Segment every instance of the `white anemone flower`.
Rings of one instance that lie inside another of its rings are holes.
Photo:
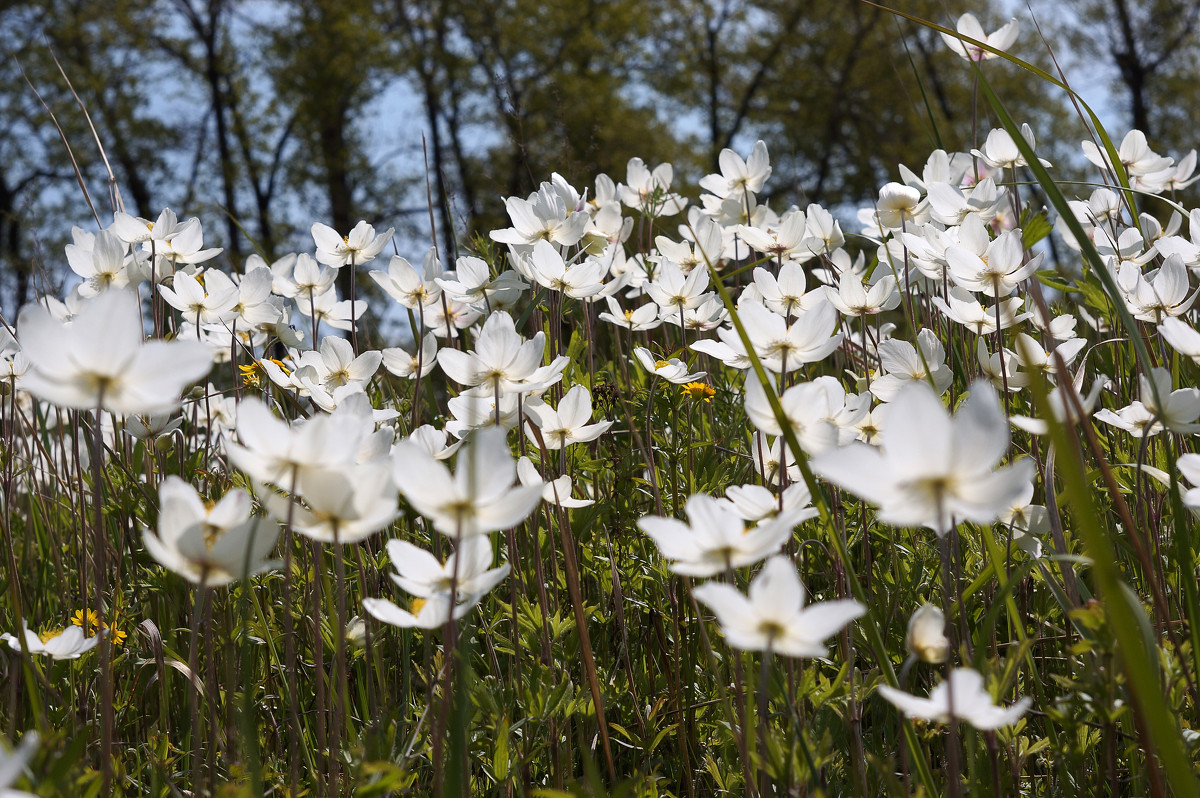
[[[656,360],[649,350],[643,347],[635,347],[634,353],[638,360],[645,369],[653,374],[674,384],[685,384],[699,379],[705,376],[707,372],[689,372],[687,364],[676,358],[671,358],[667,360],[660,359]]]
[[[1131,262],[1122,263],[1116,278],[1127,308],[1138,320],[1161,324],[1166,318],[1180,316],[1191,308],[1200,290],[1188,294],[1190,284],[1188,272],[1180,255],[1170,255],[1160,268],[1142,274],[1140,267]]]
[[[957,286],[952,286],[947,299],[935,295],[932,300],[934,306],[947,317],[972,331],[980,337],[990,336],[996,331],[998,322],[1001,329],[1006,329],[1029,318],[1030,313],[1018,313],[1023,305],[1020,297],[1011,297],[999,301],[999,314],[995,305],[985,306],[969,292]]]
[[[38,305],[28,305],[20,313],[17,338],[32,367],[21,379],[21,388],[58,406],[90,410],[100,405],[111,412],[124,415],[165,411],[177,407],[181,390],[207,373],[213,361],[208,347],[198,341],[144,342],[137,297],[126,290],[108,290],[85,304],[71,323],[57,322],[48,310]]]
[[[398,514],[398,502],[389,462],[376,460],[370,462],[334,468],[309,468],[300,472],[296,490],[305,503],[298,504],[267,489],[260,494],[263,502],[273,517],[282,521],[290,518],[294,529],[299,533],[316,541],[343,544],[357,543],[388,526]]]
[[[279,561],[266,560],[278,536],[278,525],[266,519],[250,517],[252,502],[248,493],[240,489],[231,490],[214,505],[208,508],[193,487],[176,476],[169,476],[159,487],[160,507],[156,534],[144,528],[143,539],[147,552],[161,565],[195,584],[216,587],[278,567]]]
[[[890,339],[880,342],[877,349],[884,372],[870,382],[870,392],[881,402],[890,402],[907,386],[914,383],[927,384],[931,382],[938,395],[945,393],[953,380],[953,372],[945,363],[945,351],[940,341],[931,330],[921,329],[917,336],[920,352],[911,343],[898,339]]]
[[[375,282],[395,300],[408,309],[419,310],[426,306],[437,304],[441,298],[442,290],[438,281],[441,274],[441,265],[434,256],[427,259],[422,270],[418,271],[409,261],[399,256],[394,256],[390,259],[387,271],[379,270],[371,270],[370,275]]]
[[[613,422],[606,419],[591,425],[592,411],[592,401],[590,393],[584,385],[575,385],[563,396],[556,410],[542,401],[532,401],[525,406],[530,423],[538,428],[541,439],[549,450],[558,450],[572,444],[593,441],[610,429]],[[531,440],[536,440],[530,428],[526,431]]]
[[[1005,129],[997,128],[989,132],[982,149],[971,149],[971,154],[982,159],[989,167],[1001,169],[1010,169],[1020,166],[1026,166],[1027,162],[1011,135]],[[1026,122],[1021,127],[1021,136],[1032,150],[1035,146],[1035,138],[1031,128]],[[1043,167],[1051,167],[1050,161],[1038,158]]]
[[[413,601],[410,610],[405,610],[387,599],[371,598],[363,598],[363,606],[366,612],[377,620],[399,628],[411,628],[434,629],[442,627],[449,622],[451,615],[450,601],[448,594],[438,594],[428,599],[418,598]],[[482,598],[482,595],[467,596],[468,601],[459,602],[453,609],[453,620],[459,620],[466,616]]]
[[[981,674],[969,668],[957,668],[951,672],[949,679],[937,685],[926,699],[918,697],[883,684],[878,689],[881,696],[902,711],[906,717],[923,719],[940,723],[949,723],[952,718],[963,721],[980,730],[988,731],[1012,725],[1028,710],[1032,703],[1031,698],[1025,697],[1008,707],[996,706],[990,694],[985,688]]]
[[[837,447],[839,440],[839,429],[830,419],[845,407],[833,408],[832,396],[823,384],[816,382],[806,382],[788,388],[778,399],[789,426],[793,430],[802,449],[809,454],[816,454]],[[745,409],[750,421],[758,430],[773,436],[783,435],[782,428],[771,407],[768,398],[759,381],[752,375],[747,375],[745,394]]]
[[[506,312],[501,311],[490,314],[475,342],[475,350],[468,352],[445,348],[437,353],[438,362],[445,374],[457,383],[466,386],[484,386],[495,393],[517,393],[535,390],[526,383],[541,364],[545,348],[545,334],[539,331],[528,342],[517,332],[512,317]]]
[[[226,451],[233,464],[257,482],[272,483],[289,490],[300,474],[309,469],[320,470],[354,464],[361,445],[372,434],[374,426],[370,418],[347,412],[316,416],[306,421],[290,422],[276,417],[269,408],[257,399],[247,398],[237,405],[236,427],[239,443],[227,442]]]
[[[921,224],[928,215],[928,207],[921,202],[920,193],[917,189],[898,183],[893,182],[884,185],[880,190],[874,213],[874,221],[885,230],[898,230],[906,228],[910,224]],[[867,227],[866,235],[879,235],[878,227]]]
[[[310,229],[316,246],[316,260],[323,264],[336,268],[349,264],[361,265],[374,259],[391,240],[394,233],[394,228],[390,228],[377,236],[374,227],[365,221],[359,221],[348,235],[342,236],[329,226],[315,222]]]
[[[692,590],[696,600],[708,606],[718,618],[728,645],[741,650],[768,651],[792,657],[818,657],[826,655],[827,646],[823,641],[842,630],[848,624],[866,613],[866,608],[859,602],[847,599],[821,602],[805,607],[805,590],[791,561],[783,555],[772,556],[750,584],[748,597],[729,584],[708,582]]]
[[[991,34],[986,34],[982,26],[972,13],[964,13],[957,21],[956,28],[958,33],[985,44],[999,51],[1006,51],[1015,43],[1020,27],[1019,22],[1014,18]],[[943,40],[952,51],[964,59],[972,61],[981,61],[996,58],[997,54],[985,50],[978,46],[947,33],[941,33]]]
[[[1010,230],[1000,235],[988,245],[986,252],[982,256],[956,245],[947,247],[945,255],[949,264],[951,278],[955,284],[970,291],[977,292],[993,297],[1006,297],[1014,291],[1018,285],[1034,273],[1042,261],[1042,252],[1025,261],[1020,230]]]
[[[351,342],[338,336],[326,336],[321,341],[319,349],[302,352],[295,361],[297,370],[307,367],[313,369],[314,375],[311,379],[328,392],[347,385],[354,385],[365,389],[382,362],[383,354],[377,350],[367,350],[355,357]]]
[[[602,280],[606,269],[602,261],[589,259],[577,264],[568,265],[557,248],[545,240],[539,240],[534,245],[525,266],[539,285],[574,299],[583,299],[598,294],[603,288]]]
[[[806,280],[803,264],[790,260],[785,262],[778,268],[778,276],[762,267],[756,267],[753,273],[754,283],[758,290],[764,304],[775,313],[786,317],[795,315],[815,303],[820,294],[806,293]]]
[[[635,309],[622,309],[618,301],[612,295],[605,298],[609,310],[598,314],[599,319],[634,332],[654,329],[661,325],[662,321],[659,315],[659,306],[653,302],[645,304]]]
[[[774,373],[793,371],[804,364],[823,360],[841,344],[843,335],[836,331],[839,316],[833,306],[822,297],[820,301],[797,315],[790,324],[784,316],[775,313],[760,303],[744,300],[739,304],[738,313],[751,343],[766,369]]]
[[[531,245],[542,239],[561,246],[573,246],[581,240],[590,221],[590,215],[580,207],[582,204],[580,194],[555,172],[550,181],[542,183],[538,191],[531,194],[524,201],[518,197],[509,197],[504,200],[513,227],[491,231],[490,238],[500,243],[515,245]]]
[[[781,495],[774,493],[762,485],[750,484],[729,486],[726,490],[724,502],[739,516],[747,521],[755,522],[774,517],[784,512],[808,509],[811,502],[811,494],[804,482],[796,482],[784,489]]]
[[[0,640],[7,642],[12,649],[29,653],[47,655],[56,660],[77,659],[99,643],[100,636],[85,637],[82,627],[71,626],[54,635],[47,635],[43,638],[26,627],[23,629],[22,640],[11,634],[0,635]]]
[[[897,281],[893,275],[884,275],[869,286],[865,286],[859,276],[846,271],[840,276],[837,289],[831,286],[823,286],[822,290],[831,304],[845,316],[854,317],[877,314],[898,307],[900,300],[900,295],[897,290]]]
[[[129,284],[128,259],[128,247],[117,235],[109,230],[102,230],[94,235],[73,227],[74,243],[66,246],[65,251],[70,268],[85,281],[80,286],[80,296],[92,297],[110,288],[124,288]]]
[[[563,474],[551,481],[543,481],[542,477],[530,458],[523,456],[517,462],[517,472],[520,483],[525,486],[536,487],[540,489],[543,500],[550,504],[570,509],[589,506],[595,503],[593,499],[576,499],[572,497],[572,481],[569,474]]]
[[[39,741],[37,733],[32,731],[26,733],[17,749],[10,754],[0,746],[0,798],[36,798],[30,793],[16,790],[8,789],[22,774],[28,761],[36,749]]]
[[[516,479],[515,464],[505,440],[505,432],[496,428],[477,430],[458,455],[453,476],[447,467],[419,447],[407,441],[400,442],[395,448],[393,473],[396,484],[414,509],[432,522],[435,529],[453,539],[463,539],[513,527],[527,517],[541,499],[541,487],[514,486]]]
[[[719,155],[718,162],[720,173],[707,175],[700,180],[700,186],[706,191],[722,199],[743,197],[745,193],[755,194],[759,192],[772,171],[765,141],[759,140],[755,144],[749,158],[745,160],[730,148],[723,149]]]
[[[485,535],[463,540],[443,565],[427,551],[405,541],[391,540],[387,544],[388,555],[397,572],[389,575],[393,582],[406,592],[416,597],[428,599],[442,594],[448,597],[452,590],[452,582],[460,599],[485,594],[501,582],[509,573],[511,566],[507,563],[492,569],[493,555],[492,544]]]
[[[1183,496],[1183,504],[1195,511],[1200,511],[1200,454],[1192,453],[1185,453],[1177,459],[1177,468],[1183,478],[1191,487],[1187,489]]]
[[[656,217],[677,215],[687,206],[687,200],[669,190],[673,177],[673,166],[669,163],[663,163],[650,170],[641,158],[635,157],[628,160],[626,182],[616,187],[621,202],[629,208],[639,210],[649,216]]]
[[[907,629],[906,646],[911,653],[927,663],[941,663],[947,660],[951,643],[945,635],[945,620],[943,612],[933,604],[925,603],[911,616]]]
[[[381,350],[383,367],[389,372],[402,379],[414,379],[427,376],[437,365],[436,353],[438,349],[436,334],[428,332],[415,352],[411,353],[400,346]]]
[[[820,476],[879,507],[879,520],[899,526],[925,526],[944,537],[961,522],[990,523],[1013,503],[1031,477],[1033,466],[1026,458],[1008,466],[996,468],[1008,450],[1009,434],[996,392],[987,382],[974,382],[970,395],[953,418],[930,387],[921,381],[905,387],[895,398],[879,448],[856,442],[813,458],[812,469]]]
[[[685,508],[689,523],[672,518],[648,516],[639,520],[638,525],[655,543],[664,557],[673,561],[670,566],[671,572],[692,576],[712,576],[731,568],[738,568],[753,564],[778,551],[790,537],[794,526],[817,515],[816,509],[798,509],[788,510],[748,530],[745,520],[725,502],[705,494],[693,494],[687,501]]]

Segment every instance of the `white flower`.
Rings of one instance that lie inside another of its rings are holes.
[[[577,191],[556,173],[550,182],[543,182],[539,190],[524,200],[516,197],[505,198],[505,204],[513,226],[505,229],[491,231],[490,236],[495,242],[516,245],[531,245],[542,239],[561,246],[573,246],[581,240],[590,220],[589,214],[580,209],[581,199]]]
[[[764,368],[775,373],[794,370],[803,364],[821,361],[841,345],[842,333],[835,332],[838,322],[838,315],[835,308],[823,299],[802,312],[789,325],[784,316],[773,312],[760,303],[744,300],[739,303],[738,313],[751,343],[761,360]],[[724,330],[717,334],[725,341]],[[740,338],[735,333],[730,338]]]
[[[110,288],[122,288],[128,285],[129,275],[127,268],[128,247],[112,230],[102,230],[94,235],[73,227],[74,243],[66,246],[65,251],[70,268],[85,281],[80,287],[81,296],[92,297]]]
[[[1027,162],[1010,134],[1002,128],[997,128],[989,132],[982,150],[976,149],[971,150],[971,154],[980,158],[989,166],[995,168],[1013,168],[1017,166],[1026,166]],[[1031,128],[1026,122],[1021,125],[1021,136],[1032,150],[1035,146],[1035,139]],[[1039,158],[1040,163],[1046,167],[1051,167],[1050,162]]]
[[[900,526],[926,526],[944,537],[963,520],[986,524],[994,520],[1017,497],[1034,469],[1028,459],[997,469],[1008,448],[1009,436],[997,395],[988,383],[977,381],[956,415],[952,418],[933,391],[923,381],[906,386],[894,400],[879,449],[856,442],[812,459],[812,468],[818,475],[880,507],[879,519]]]
[[[441,594],[449,598],[453,581],[460,601],[468,601],[473,596],[486,594],[506,577],[511,569],[508,563],[492,569],[493,553],[491,542],[485,535],[463,540],[443,565],[429,552],[407,542],[392,539],[387,544],[388,555],[397,573],[388,575],[401,589],[414,596],[429,599]]]
[[[363,598],[363,606],[367,613],[381,622],[401,628],[437,629],[450,621],[450,602],[448,594],[440,593],[428,599],[418,598],[412,602],[411,611],[406,611],[389,600],[376,598]],[[465,617],[483,596],[467,596],[473,600],[460,602],[454,607],[453,616],[455,621]]]
[[[794,432],[802,449],[811,454],[822,452],[837,446],[839,439],[838,427],[830,420],[841,408],[832,408],[830,393],[823,384],[816,382],[800,383],[787,389],[778,399],[789,425]],[[761,431],[774,436],[782,435],[782,429],[772,409],[760,382],[751,374],[747,374],[745,394],[745,410],[752,424]]]
[[[1184,505],[1195,510],[1200,510],[1200,454],[1188,453],[1181,456],[1177,461],[1177,467],[1181,475],[1192,487],[1187,489],[1183,498]]]
[[[950,642],[944,633],[945,627],[945,617],[941,610],[929,603],[925,603],[910,617],[905,644],[911,653],[927,663],[944,663],[949,655]]]
[[[44,640],[26,626],[23,630],[24,643],[12,634],[0,634],[0,640],[6,641],[12,649],[19,651],[23,649],[29,654],[45,654],[56,660],[76,659],[96,646],[100,639],[99,635],[92,637],[85,637],[82,627],[71,626],[57,634],[48,636]]]
[[[317,248],[316,258],[320,263],[336,268],[348,264],[360,265],[373,260],[391,239],[394,233],[394,228],[390,228],[380,235],[376,237],[374,227],[364,221],[359,221],[349,234],[343,237],[332,228],[320,223],[314,223],[310,229]]]
[[[300,354],[296,361],[297,370],[309,367],[313,373],[311,380],[327,391],[333,391],[341,386],[352,385],[365,388],[377,370],[383,358],[382,352],[375,350],[368,350],[355,357],[351,343],[343,338],[335,336],[327,336],[321,340],[319,351],[310,350]]]
[[[409,353],[406,349],[399,347],[389,348],[382,350],[382,363],[385,369],[396,376],[405,379],[414,379],[427,376],[437,365],[436,355],[438,350],[436,335],[432,332],[428,332],[415,353]]]
[[[1118,271],[1117,280],[1128,310],[1139,320],[1161,324],[1166,318],[1182,315],[1192,306],[1200,290],[1189,295],[1189,275],[1180,255],[1168,256],[1162,266],[1143,275],[1139,266],[1132,262],[1123,263]]]
[[[575,299],[584,299],[599,293],[603,287],[602,281],[605,270],[604,264],[597,260],[589,260],[568,266],[558,249],[547,241],[539,240],[534,244],[526,265],[536,282],[544,287]]]
[[[723,149],[719,155],[718,163],[721,170],[720,174],[710,174],[700,180],[700,187],[720,198],[740,198],[746,193],[757,194],[772,171],[765,142],[759,140],[755,144],[750,156],[746,161],[730,148]]]
[[[243,489],[230,490],[213,507],[207,507],[194,488],[176,476],[169,476],[159,487],[160,505],[157,534],[144,528],[143,539],[147,552],[163,566],[193,583],[216,587],[277,567],[279,562],[266,560],[278,536],[278,526],[272,522],[250,516],[251,498]]]
[[[818,657],[826,654],[827,646],[823,641],[866,612],[866,608],[855,600],[838,600],[818,603],[805,608],[805,592],[794,566],[785,556],[777,555],[770,558],[750,584],[748,598],[730,584],[708,582],[694,589],[694,597],[714,611],[729,646],[743,650],[765,650],[793,657]]]
[[[668,360],[655,360],[651,352],[643,347],[635,347],[634,353],[638,360],[645,369],[659,377],[675,384],[683,384],[697,380],[706,375],[706,372],[699,372],[689,373],[687,365],[675,357]]]
[[[880,190],[874,214],[879,226],[887,230],[896,230],[901,229],[912,223],[921,224],[928,210],[921,205],[919,190],[895,182],[884,185]],[[879,231],[875,228],[866,230],[868,235],[873,234],[877,235]]]
[[[886,273],[867,288],[856,274],[845,272],[840,277],[838,287],[824,286],[823,291],[830,303],[844,315],[854,317],[877,314],[897,307],[900,301],[895,277]]]
[[[653,280],[644,284],[644,289],[653,301],[660,306],[662,314],[678,313],[680,308],[695,308],[707,299],[705,292],[709,285],[709,274],[707,269],[694,269],[685,275],[678,265],[669,260],[662,260]]]
[[[921,329],[917,336],[921,351],[906,341],[898,339],[890,339],[880,342],[877,349],[884,373],[870,382],[871,393],[881,402],[891,402],[905,387],[914,383],[928,384],[931,380],[939,396],[948,389],[953,379],[953,371],[945,364],[945,351],[940,341],[931,330]]]
[[[227,454],[235,466],[245,472],[256,482],[272,483],[289,489],[294,481],[306,469],[322,470],[355,464],[360,447],[374,429],[371,420],[353,413],[341,412],[328,415],[318,415],[306,421],[289,423],[276,417],[262,402],[254,398],[248,398],[237,405],[237,430],[240,444],[226,443]]]
[[[430,520],[440,533],[456,539],[462,539],[515,526],[531,513],[541,497],[541,487],[516,487],[515,464],[505,441],[505,433],[497,428],[480,429],[459,453],[454,474],[424,450],[404,440],[395,447],[393,474],[396,484],[414,509]]]
[[[673,166],[669,163],[660,164],[652,171],[648,169],[641,158],[633,157],[627,164],[626,183],[616,187],[622,203],[631,208],[640,210],[650,216],[670,216],[680,213],[688,202],[678,195],[669,191],[673,176]]]
[[[750,529],[746,528],[746,522],[726,503],[705,494],[693,494],[684,507],[690,523],[671,518],[648,516],[638,520],[638,525],[655,543],[664,557],[674,561],[670,567],[673,572],[693,576],[712,576],[728,569],[750,565],[779,550],[791,535],[794,526],[816,515],[814,508],[789,510]]]
[[[724,502],[740,517],[751,522],[756,522],[773,517],[783,512],[807,509],[811,502],[811,495],[806,485],[802,481],[789,485],[780,497],[764,486],[752,484],[730,486],[726,489]]]
[[[25,734],[19,747],[10,754],[0,748],[0,798],[36,798],[30,793],[8,789],[21,775],[28,761],[38,745],[38,736],[36,732],[30,731]]]
[[[306,302],[311,298],[325,293],[331,289],[338,273],[335,269],[319,264],[311,255],[299,254],[282,258],[271,265],[272,279],[272,291],[283,297],[301,299]]]
[[[1118,158],[1131,180],[1131,186],[1136,189],[1161,190],[1161,184],[1172,177],[1174,172],[1171,158],[1158,155],[1150,149],[1145,135],[1142,131],[1135,129],[1128,132],[1122,141],[1118,151]],[[1080,145],[1085,156],[1089,161],[1103,169],[1111,166],[1107,153],[1093,142],[1084,140]]]
[[[610,429],[614,422],[606,420],[591,424],[592,412],[592,402],[590,393],[584,385],[575,385],[563,396],[556,410],[540,400],[528,403],[526,409],[530,422],[538,427],[543,442],[548,450],[558,450],[575,443],[590,442]],[[536,442],[532,429],[527,428],[528,437]]]
[[[1013,724],[1028,710],[1032,702],[1030,698],[1023,698],[1007,708],[998,707],[984,686],[982,677],[978,672],[968,668],[958,668],[953,670],[948,680],[941,683],[933,689],[928,698],[919,698],[886,685],[878,687],[880,695],[899,709],[909,718],[919,718],[947,724],[952,716],[980,730],[992,730]]]
[[[1012,230],[1003,233],[989,244],[985,253],[981,256],[961,246],[949,246],[945,253],[949,265],[951,277],[955,284],[970,291],[979,292],[992,297],[1005,297],[1012,293],[1019,284],[1035,272],[1042,259],[1041,252],[1025,262],[1020,230]]]
[[[284,522],[290,517],[294,530],[314,540],[339,544],[356,543],[389,525],[399,512],[396,490],[392,482],[389,462],[377,461],[331,468],[310,467],[299,472],[297,492],[304,500],[303,506],[266,489],[261,494],[261,499],[273,517]]]
[[[598,314],[599,319],[635,332],[654,329],[661,325],[662,321],[659,316],[659,305],[650,302],[635,309],[622,310],[618,301],[612,295],[605,298],[609,310]]]
[[[965,13],[958,19],[956,27],[958,33],[981,42],[997,50],[1006,51],[1014,44],[1019,33],[1019,22],[1014,18],[991,34],[986,34],[981,25],[973,14]],[[999,57],[994,53],[984,50],[977,45],[965,41],[951,34],[941,33],[942,38],[951,50],[966,60],[981,61]]]
[[[970,330],[979,336],[988,336],[996,331],[996,306],[986,307],[966,289],[953,285],[950,289],[949,302],[936,295],[934,299],[934,306],[948,318]],[[1030,317],[1030,313],[1018,313],[1021,308],[1021,296],[1011,296],[998,302],[1000,306],[1000,329],[1006,330],[1015,324],[1019,324]]]
[[[1183,356],[1190,358],[1196,363],[1200,363],[1200,333],[1186,323],[1175,317],[1168,317],[1163,320],[1158,329],[1165,341]]]
[[[518,393],[533,390],[527,382],[541,364],[545,348],[545,335],[540,331],[528,342],[516,331],[514,321],[508,313],[500,311],[488,316],[471,352],[464,352],[454,349],[442,349],[437,354],[438,363],[449,378],[465,386],[483,386],[495,393]]]
[[[775,313],[785,317],[794,315],[816,303],[820,294],[806,294],[806,282],[803,264],[790,260],[785,262],[779,267],[778,277],[763,267],[756,267],[753,273],[754,283],[758,290],[764,304]]]
[[[572,481],[570,475],[565,473],[548,482],[544,482],[536,467],[529,457],[522,456],[517,462],[517,472],[520,483],[525,486],[536,487],[541,490],[542,499],[551,504],[566,508],[578,508],[593,505],[595,500],[587,499],[576,499],[572,497]]]
[[[32,366],[22,379],[20,387],[54,404],[75,409],[93,409],[100,403],[108,411],[122,415],[163,411],[176,407],[181,390],[207,373],[213,360],[207,346],[195,341],[155,341],[144,344],[137,298],[125,290],[110,290],[89,301],[69,324],[56,321],[45,308],[28,304],[19,316],[18,339]]]
[[[390,259],[387,271],[371,270],[370,275],[374,281],[399,303],[405,307],[416,310],[439,302],[442,292],[439,280],[441,270],[440,265],[432,254],[426,259],[422,275],[408,260],[395,255]]]

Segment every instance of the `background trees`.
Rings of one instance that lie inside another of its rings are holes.
[[[831,206],[868,200],[899,161],[917,168],[934,147],[960,148],[988,130],[986,120],[973,126],[971,72],[929,31],[868,4],[831,0],[673,0],[661,3],[510,0],[481,4],[459,0],[278,0],[269,4],[232,0],[42,0],[7,4],[0,12],[6,80],[0,83],[0,232],[0,308],[28,299],[39,268],[52,282],[63,278],[58,246],[74,224],[90,225],[70,158],[51,117],[17,70],[24,69],[61,126],[100,217],[111,213],[117,190],[128,211],[151,217],[162,207],[223,220],[205,232],[237,264],[255,250],[270,258],[307,244],[300,220],[321,217],[343,232],[359,218],[397,228],[412,243],[430,240],[429,196],[440,249],[453,254],[470,231],[501,223],[501,196],[527,193],[556,169],[581,188],[602,171],[621,181],[629,157],[672,162],[683,178],[710,170],[723,146],[746,149],[760,136],[769,144],[781,203],[817,201]],[[1112,63],[1115,102],[1126,112],[1121,124],[1143,127],[1159,150],[1183,155],[1193,142],[1200,0],[1074,0],[1068,12],[1047,17],[1053,43],[1068,64]],[[1046,143],[1072,118],[1064,99],[1003,62],[989,62],[989,78]],[[1048,67],[1050,61],[1027,18],[1018,51]],[[940,1],[916,0],[904,10],[952,26]],[[976,12],[988,25],[1000,22],[991,0],[969,0],[953,10]],[[86,107],[116,180],[111,181],[82,109]],[[76,102],[53,58],[79,94]]]

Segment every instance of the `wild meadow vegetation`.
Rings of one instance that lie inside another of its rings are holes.
[[[0,313],[0,533],[2,537],[0,794],[565,796],[1198,795],[1200,467],[1200,332],[1196,327],[1200,215],[1175,200],[1195,179],[1196,155],[1162,156],[1138,129],[1114,140],[1081,105],[1090,184],[1058,182],[1030,127],[1014,120],[988,80],[1001,69],[1060,86],[1058,79],[1007,53],[1019,33],[1015,22],[988,33],[968,14],[940,34],[975,86],[977,137],[899,168],[856,215],[767,202],[773,166],[766,143],[720,152],[719,170],[683,186],[669,165],[630,160],[624,175],[579,187],[554,173],[533,194],[506,198],[508,225],[456,239],[456,251],[403,252],[393,230],[313,224],[307,251],[230,267],[197,218],[128,214],[118,201],[61,253],[75,276],[66,292]],[[392,341],[380,333],[398,318],[411,334]]]

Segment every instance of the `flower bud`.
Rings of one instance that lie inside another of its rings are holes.
[[[929,663],[943,663],[948,658],[950,643],[944,633],[945,619],[941,610],[929,603],[925,603],[913,614],[909,622],[906,643],[908,649],[912,654]]]

